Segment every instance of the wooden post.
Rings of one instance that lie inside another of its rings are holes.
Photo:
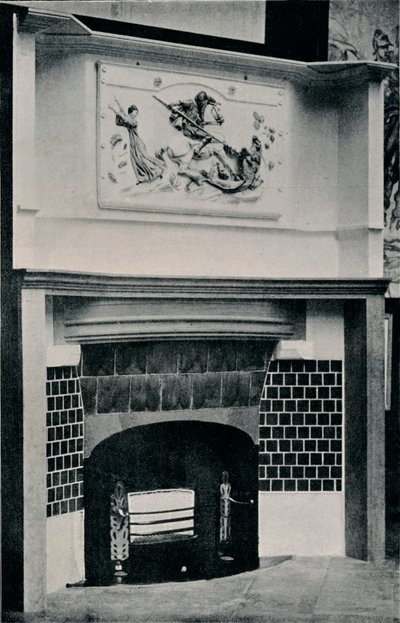
[[[368,528],[368,561],[378,561],[385,558],[385,405],[384,382],[384,297],[376,295],[368,297],[366,301],[366,334],[367,376],[366,380],[367,388],[367,503]]]
[[[370,295],[366,299],[346,302],[345,307],[345,486],[345,531],[346,555],[363,560],[377,561],[385,558],[385,474],[384,347],[384,297],[380,295]]]

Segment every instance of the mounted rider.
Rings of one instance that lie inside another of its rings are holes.
[[[224,119],[218,109],[219,105],[214,98],[210,96],[204,91],[201,91],[192,99],[169,104],[168,106],[171,111],[170,122],[174,128],[183,133],[187,138],[201,141],[209,135],[200,130],[207,125],[222,125]],[[205,121],[205,113],[207,106],[211,106],[211,113],[213,117],[212,121]],[[190,122],[193,121],[195,125]]]

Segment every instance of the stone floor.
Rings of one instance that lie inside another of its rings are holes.
[[[343,558],[312,558],[283,557],[263,559],[259,570],[216,580],[150,585],[132,585],[92,588],[69,588],[48,595],[46,612],[43,616],[7,617],[4,622],[25,620],[36,623],[70,622],[191,623],[291,623],[297,622],[330,623],[400,623],[399,600],[399,571],[394,562],[387,561],[379,565]]]

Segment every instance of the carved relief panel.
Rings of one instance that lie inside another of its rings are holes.
[[[263,84],[164,71],[145,67],[98,63],[98,197],[100,207],[157,212],[187,213],[223,216],[247,216],[277,220],[281,212],[284,160],[287,122],[287,96],[284,85],[279,83]]]

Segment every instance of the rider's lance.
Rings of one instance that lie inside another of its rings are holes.
[[[168,104],[161,99],[154,95],[152,97],[160,103],[170,111],[178,115],[182,118],[198,129],[213,140],[223,145],[227,144],[213,135],[206,130],[195,122],[182,112],[173,106]]]

